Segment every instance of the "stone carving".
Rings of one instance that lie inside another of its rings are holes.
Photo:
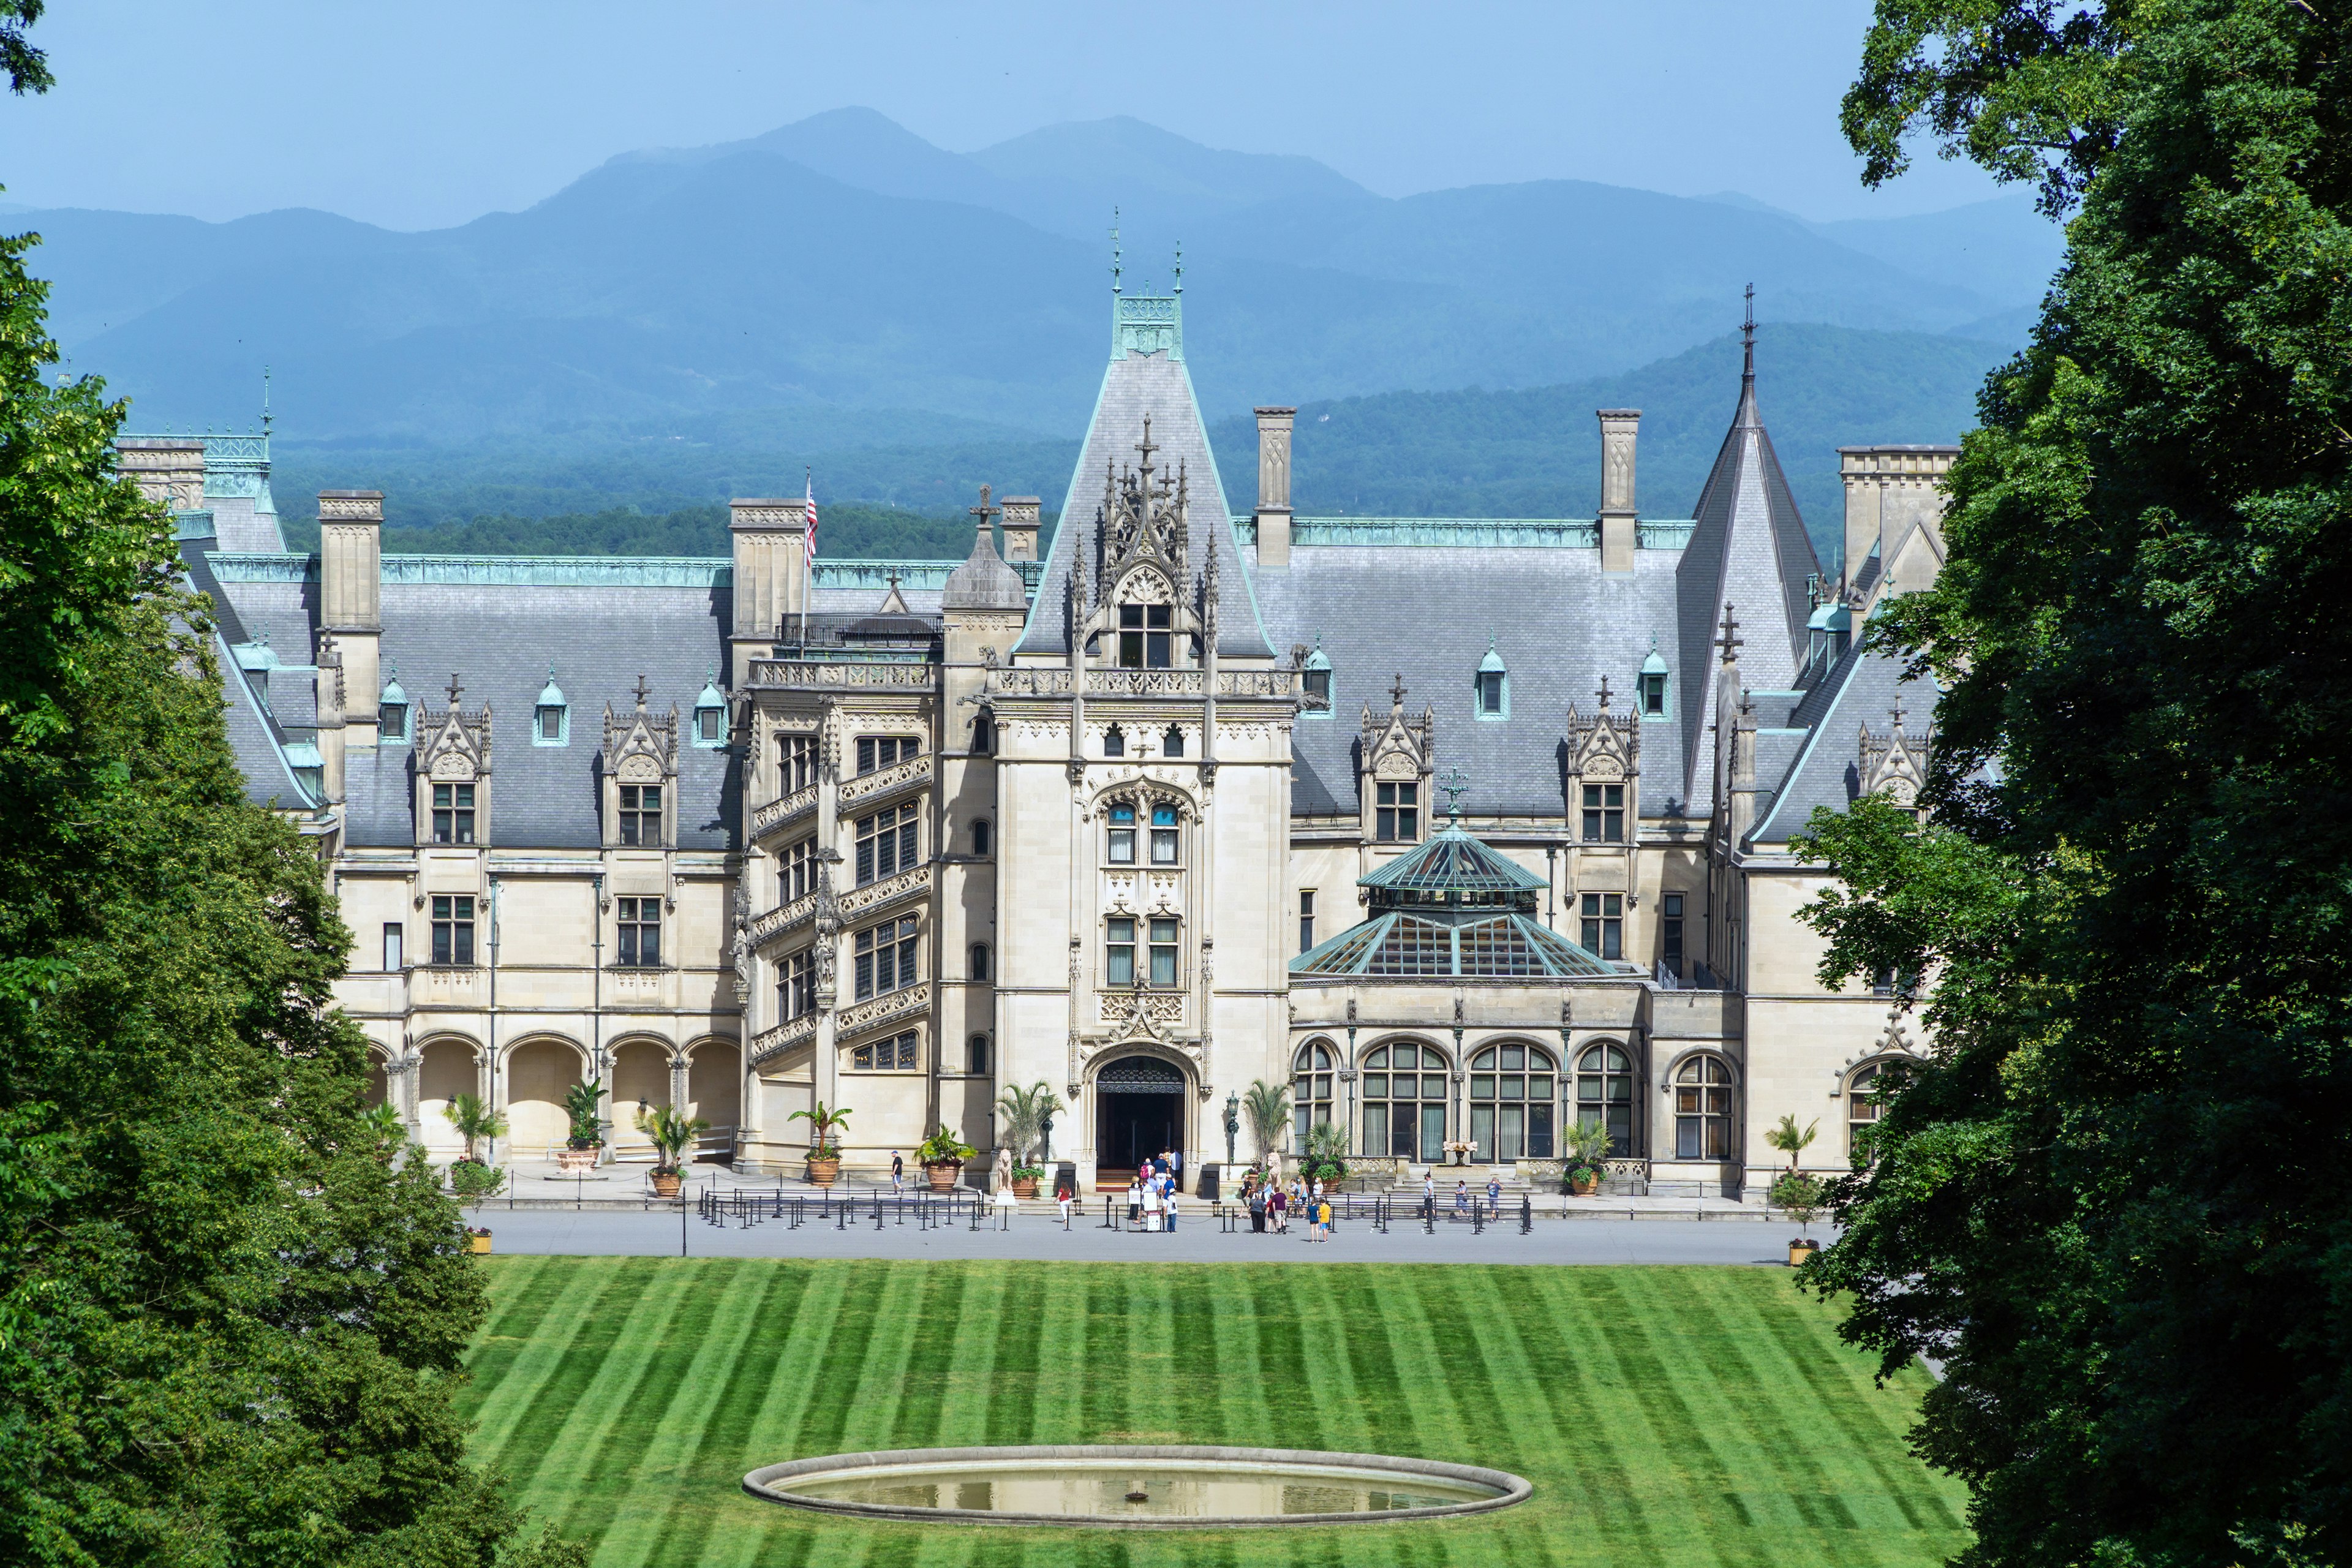
[[[740,1006],[749,1004],[751,988],[751,958],[748,930],[748,896],[743,883],[739,879],[733,890],[732,910],[733,938],[731,942],[734,994],[736,1004]]]
[[[886,663],[860,664],[780,659],[753,659],[750,664],[749,686],[801,689],[849,688],[930,689],[936,684],[936,670],[928,663]]]
[[[1364,706],[1360,724],[1362,765],[1372,779],[1384,782],[1410,782],[1418,780],[1433,770],[1433,711],[1426,706],[1417,719],[1407,717],[1402,701],[1406,689],[1400,675],[1391,689],[1391,710],[1384,720],[1376,719],[1368,703]]]
[[[1221,669],[1217,673],[1216,690],[1219,695],[1267,697],[1274,698],[1288,697],[1299,689],[1298,671],[1287,669]]]
[[[837,918],[845,921],[874,912],[907,899],[929,893],[931,884],[931,868],[924,865],[885,879],[858,888],[839,896],[837,902]]]
[[[1109,1027],[1113,1040],[1144,1037],[1172,1044],[1172,1031],[1181,1026],[1185,1000],[1181,993],[1158,991],[1139,986],[1132,991],[1097,993],[1097,1016],[1101,1023]]]
[[[438,782],[487,779],[491,772],[491,710],[489,703],[469,714],[456,704],[456,694],[461,692],[453,677],[451,707],[440,711],[422,710],[415,730],[415,758],[417,773]]]
[[[1566,737],[1569,752],[1569,772],[1573,781],[1607,782],[1628,781],[1638,775],[1641,728],[1637,714],[1632,710],[1612,712],[1606,679],[1599,690],[1599,706],[1591,714],[1581,714],[1572,704],[1567,714]],[[1625,803],[1629,825],[1636,804],[1630,798]],[[1573,811],[1578,805],[1572,784],[1570,808]]]
[[[929,784],[932,773],[932,759],[927,755],[919,755],[909,761],[844,782],[840,787],[838,798],[844,806],[878,799],[903,789]]]
[[[845,1040],[856,1034],[896,1024],[906,1017],[929,1009],[930,989],[928,982],[896,991],[841,1011],[836,1026],[836,1040]]]
[[[1087,672],[1086,689],[1088,695],[1201,696],[1203,672],[1197,670],[1158,669],[1154,670],[1117,669],[1093,669]]]
[[[816,1028],[815,1015],[805,1016],[756,1034],[751,1042],[749,1065],[755,1068],[796,1047],[813,1042]]]
[[[812,784],[759,808],[753,815],[751,829],[753,836],[758,837],[785,826],[815,811],[817,805],[817,787]]]
[[[1011,696],[1039,696],[1067,695],[1072,689],[1070,670],[1066,668],[992,668],[987,679],[987,689],[991,693]]]
[[[1859,728],[1860,793],[1885,795],[1896,805],[1916,811],[1918,795],[1925,786],[1928,748],[1932,742],[1932,725],[1927,733],[1916,738],[1906,733],[1904,725],[1905,710],[1898,703],[1891,711],[1891,727],[1884,736],[1875,735],[1865,721]]]
[[[608,701],[604,716],[603,757],[606,775],[627,783],[661,783],[677,775],[677,710],[675,704],[663,715],[649,711],[646,707],[647,682],[640,676],[635,710],[617,716]]]
[[[816,896],[813,893],[767,911],[748,923],[744,930],[746,942],[755,949],[784,936],[814,919],[816,906]]]

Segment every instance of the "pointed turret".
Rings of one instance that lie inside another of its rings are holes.
[[[1818,562],[1757,406],[1751,285],[1743,332],[1743,374],[1737,411],[1696,510],[1696,527],[1677,569],[1681,681],[1685,685],[1680,710],[1687,771],[1687,811],[1704,816],[1711,805],[1713,742],[1705,731],[1716,720],[1718,661],[1708,657],[1709,644],[1727,605],[1741,605],[1745,646],[1740,666],[1748,686],[1758,690],[1794,689],[1804,664],[1810,610],[1807,584],[1819,571]]]

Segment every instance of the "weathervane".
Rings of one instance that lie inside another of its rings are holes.
[[[1111,269],[1114,282],[1114,296],[1122,293],[1121,274],[1121,257],[1119,226],[1119,208],[1114,205],[1114,222],[1109,233],[1113,247],[1113,258]]]
[[[1449,795],[1447,809],[1450,819],[1458,820],[1458,797],[1467,790],[1470,780],[1456,764],[1439,779],[1439,787]]]

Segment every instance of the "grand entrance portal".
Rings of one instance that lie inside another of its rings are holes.
[[[1182,1108],[1188,1082],[1182,1070],[1169,1062],[1148,1057],[1127,1057],[1108,1062],[1097,1076],[1096,1162],[1099,1181],[1107,1183],[1121,1170],[1130,1173],[1165,1150],[1183,1150]]]

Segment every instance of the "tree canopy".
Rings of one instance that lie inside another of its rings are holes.
[[[1949,484],[1948,563],[1937,585],[1888,605],[1870,631],[1942,683],[1927,826],[1884,802],[1816,819],[1809,847],[1843,879],[1809,915],[1830,940],[1825,979],[1930,965],[1935,1050],[1887,1089],[1872,1164],[1834,1194],[1847,1232],[1806,1277],[1855,1304],[1848,1333],[1896,1364],[1927,1352],[1946,1365],[1915,1438],[1922,1454],[1969,1482],[1979,1542],[1963,1561],[1985,1564],[2320,1563],[2352,1555],[2352,7],[2341,0],[1881,1],[1845,122],[1872,181],[1900,172],[1906,138],[1925,133],[2069,210],[2069,253],[2029,351],[1990,378]]]

